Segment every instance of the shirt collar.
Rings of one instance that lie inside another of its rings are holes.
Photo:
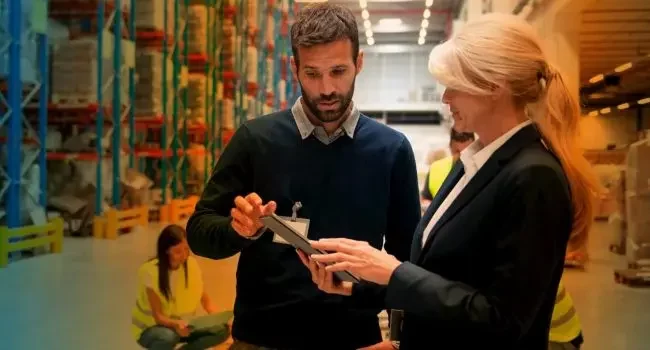
[[[302,97],[299,97],[292,107],[291,111],[293,115],[302,138],[305,139],[311,135],[317,127],[308,118],[303,108]],[[353,138],[356,127],[360,117],[360,113],[352,100],[349,114],[341,126],[340,130],[343,130],[348,137]]]
[[[494,152],[502,146],[514,135],[519,131],[533,122],[529,120],[526,120],[511,129],[487,145],[483,145],[479,139],[470,144],[465,150],[461,151],[460,159],[464,166],[466,173],[475,173],[487,162]]]

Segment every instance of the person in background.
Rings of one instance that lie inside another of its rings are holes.
[[[471,144],[475,139],[474,134],[470,132],[460,132],[451,127],[450,134],[449,148],[452,155],[434,161],[431,163],[430,168],[426,176],[425,182],[421,194],[422,207],[424,211],[428,207],[452,168],[453,164],[459,159],[461,151]]]
[[[379,342],[381,336],[378,315],[382,308],[324,293],[317,288],[292,247],[281,240],[263,226],[259,216],[273,213],[292,218],[302,225],[309,220],[306,236],[310,239],[342,236],[356,239],[403,259],[408,259],[414,231],[420,217],[419,191],[415,158],[410,143],[403,134],[360,113],[352,100],[356,77],[363,67],[363,54],[359,49],[358,27],[354,14],[346,7],[325,2],[309,4],[302,8],[291,28],[292,70],[301,87],[302,95],[291,108],[247,121],[236,132],[222,154],[188,223],[188,243],[195,254],[212,259],[223,259],[240,253],[238,261],[232,349],[356,349]]]
[[[184,228],[176,225],[169,225],[163,229],[158,238],[156,257],[143,264],[138,270],[138,287],[136,303],[132,310],[132,333],[140,346],[152,350],[173,350],[179,344],[185,344],[181,349],[188,350],[196,350],[207,349],[226,341],[229,336],[228,320],[216,310],[209,296],[204,290],[203,280],[198,262],[190,255]],[[197,318],[195,315],[200,304],[209,315]]]
[[[571,297],[568,293],[562,281],[560,281],[555,304],[552,315],[549,338],[549,350],[579,350],[584,342],[580,320],[579,319]]]
[[[467,23],[449,40],[435,47],[430,54],[429,69],[437,80],[446,87],[442,102],[449,105],[456,121],[462,121],[462,130],[475,132],[479,138],[464,150],[418,226],[410,261],[403,262],[362,242],[341,238],[320,239],[312,242],[313,247],[328,253],[300,257],[311,272],[313,280],[324,291],[380,304],[385,307],[405,311],[399,347],[404,350],[419,349],[426,343],[429,348],[480,349],[493,347],[503,349],[548,350],[550,324],[563,271],[563,260],[570,238],[585,239],[593,222],[593,203],[602,186],[578,144],[579,105],[558,71],[547,61],[534,28],[524,20],[512,15],[492,13]],[[333,272],[347,270],[362,279],[362,283],[334,283]]]

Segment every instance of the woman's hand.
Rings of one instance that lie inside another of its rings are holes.
[[[303,263],[311,272],[313,282],[317,285],[320,290],[330,294],[337,294],[346,296],[350,296],[352,293],[352,283],[348,282],[339,282],[335,280],[332,273],[325,270],[324,266],[310,259],[306,254],[301,251],[297,250],[298,255]]]
[[[325,270],[329,272],[341,271],[345,270],[362,279],[371,282],[381,285],[387,285],[394,271],[402,263],[393,256],[374,248],[365,242],[341,238],[323,239],[311,242],[312,246],[317,249],[328,252],[334,252],[327,254],[315,254],[310,257],[314,261],[322,263],[326,265]]]
[[[174,325],[174,329],[179,336],[184,337],[188,337],[190,334],[190,330],[187,323],[186,322],[182,320],[178,320]]]

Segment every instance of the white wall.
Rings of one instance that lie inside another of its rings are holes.
[[[359,106],[377,105],[389,105],[424,102],[434,102],[439,101],[439,94],[436,90],[436,82],[428,71],[427,65],[429,50],[421,50],[414,52],[402,52],[394,53],[365,51],[363,71],[357,77],[354,100]],[[427,95],[426,91],[433,92]]]

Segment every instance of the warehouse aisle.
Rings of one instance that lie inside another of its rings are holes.
[[[137,266],[153,254],[159,226],[154,225],[114,241],[102,241],[91,239],[66,239],[63,254],[55,256],[44,256],[12,264],[9,268],[0,270],[0,314],[2,318],[0,329],[1,349],[27,350],[44,348],[74,350],[90,349],[103,350],[119,350],[139,349],[129,334],[130,311],[134,297]],[[591,244],[593,261],[586,272],[566,271],[566,285],[572,294],[584,325],[587,342],[585,350],[643,350],[650,340],[647,330],[650,317],[650,290],[636,290],[614,284],[612,276],[612,267],[620,263],[619,259],[607,251],[608,235],[606,224],[597,223]],[[234,295],[233,279],[236,263],[235,258],[222,261],[211,261],[200,259],[209,291],[220,308],[230,308]]]

